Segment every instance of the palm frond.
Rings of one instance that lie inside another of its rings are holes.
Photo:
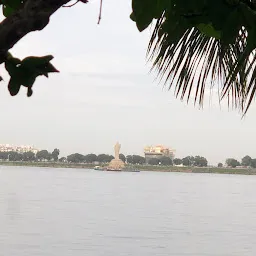
[[[153,65],[152,70],[156,69],[158,72],[158,77],[166,83],[170,88],[174,86],[175,96],[182,100],[186,98],[189,101],[194,91],[194,103],[203,106],[204,96],[208,83],[210,88],[217,86],[220,90],[220,99],[227,98],[229,103],[234,107],[242,110],[242,112],[246,113],[255,95],[256,89],[256,55],[254,49],[248,46],[248,33],[245,27],[241,27],[234,43],[225,44],[219,39],[207,36],[201,32],[195,27],[186,28],[177,40],[173,39],[173,34],[170,33],[163,29],[166,20],[165,13],[157,20],[148,48],[148,54],[149,60],[153,61]]]

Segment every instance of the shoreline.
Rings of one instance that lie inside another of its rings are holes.
[[[207,167],[188,167],[166,166],[160,166],[138,165],[134,166],[132,165],[130,166],[140,171],[166,172],[170,172],[193,173],[208,173],[227,174],[250,175],[256,175],[256,169],[248,168],[244,169],[238,168],[229,168]],[[93,164],[66,163],[54,162],[18,162],[0,161],[0,166],[5,166],[38,167],[61,168],[69,168],[90,169],[94,169],[95,165]]]

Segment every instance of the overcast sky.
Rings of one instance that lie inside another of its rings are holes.
[[[189,155],[203,155],[213,164],[224,160],[228,157],[235,157],[239,159],[247,154],[256,158],[255,141],[254,136],[256,121],[256,106],[254,102],[245,119],[241,119],[241,114],[234,110],[228,110],[224,105],[220,108],[216,98],[210,101],[207,97],[203,110],[174,98],[173,91],[168,91],[155,79],[156,73],[149,73],[150,66],[145,57],[150,31],[143,33],[138,32],[135,25],[129,18],[131,10],[130,0],[112,0],[104,1],[102,23],[97,25],[99,2],[95,0],[86,5],[79,4],[72,8],[63,8],[53,16],[49,25],[43,32],[37,32],[30,34],[20,41],[12,50],[13,55],[22,58],[31,55],[44,55],[51,54],[55,56],[53,63],[61,72],[57,74],[51,74],[50,78],[40,77],[34,85],[34,93],[31,98],[27,98],[25,88],[21,90],[18,96],[11,98],[7,89],[8,75],[1,69],[5,80],[0,87],[1,124],[0,135],[0,143],[21,144],[31,144],[41,149],[52,150],[56,147],[60,149],[61,155],[65,155],[76,152],[83,153],[113,153],[113,146],[117,140],[122,144],[121,151],[125,154],[143,154],[143,147],[147,145],[162,144],[176,149],[176,157],[182,157]]]

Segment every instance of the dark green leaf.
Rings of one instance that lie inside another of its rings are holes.
[[[18,72],[17,66],[21,63],[21,60],[17,58],[14,58],[8,51],[7,56],[7,60],[5,62],[5,67],[8,72],[10,76],[15,76],[20,74],[16,73]]]
[[[30,97],[32,94],[32,87],[37,77],[41,75],[48,77],[48,73],[55,72],[59,72],[50,62],[54,57],[51,55],[40,57],[31,56],[26,58],[21,61],[19,59],[15,58],[9,53],[7,59],[5,63],[6,70],[7,70],[11,77],[8,87],[11,95],[16,95],[19,91],[20,86],[22,85],[28,88],[27,96]]]
[[[8,89],[11,95],[12,96],[13,96],[17,95],[19,91],[21,86],[19,82],[14,78],[11,78],[8,85]]]
[[[27,97],[31,97],[33,93],[33,91],[31,87],[28,87],[27,93]]]
[[[16,10],[11,7],[7,5],[3,5],[2,9],[3,7],[3,14],[6,18],[7,17],[11,15],[15,12],[15,11]]]
[[[221,34],[221,40],[226,44],[235,43],[236,38],[239,36],[239,30],[243,27],[241,26],[242,22],[242,19],[241,14],[238,9],[237,7],[236,9],[235,9],[227,15],[227,18],[224,24]]]
[[[132,12],[130,16],[130,19],[135,22],[136,22],[135,14]]]
[[[53,58],[53,56],[51,55],[46,55],[48,56],[38,57],[34,56],[26,57],[26,58],[22,60],[22,63],[23,67],[30,68],[28,69],[33,69],[33,68],[38,66],[43,65],[50,62]]]
[[[132,5],[133,13],[131,16],[132,19],[135,20],[137,26],[140,32],[141,31],[142,31],[148,27],[154,18],[157,7],[157,0],[146,0],[148,1],[142,0],[132,0]]]
[[[213,24],[203,24],[201,23],[197,25],[197,28],[204,34],[209,37],[213,37],[217,39],[220,39],[221,37],[221,32],[214,29],[215,28],[211,25]]]
[[[9,6],[15,10],[16,10],[21,6],[22,2],[22,0],[2,0],[2,1],[4,4]]]

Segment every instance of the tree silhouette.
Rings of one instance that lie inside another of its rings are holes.
[[[124,154],[119,154],[119,158],[125,163],[126,162],[126,158]]]
[[[152,158],[148,160],[148,164],[151,165],[159,165],[160,161],[160,160],[156,158]]]
[[[162,165],[168,165],[166,166],[170,165],[173,165],[173,162],[171,158],[169,157],[163,156],[165,157],[160,158],[159,161],[161,164]]]
[[[226,159],[226,162],[227,166],[234,168],[240,165],[239,161],[233,158],[230,158]]]
[[[178,158],[175,158],[173,161],[174,164],[177,165],[181,165],[182,164],[182,160]]]
[[[241,165],[244,166],[250,166],[251,164],[251,162],[252,158],[250,156],[246,155],[246,156],[242,158]]]
[[[55,148],[51,155],[55,162],[58,161],[58,158],[60,151],[59,149]]]
[[[38,151],[36,155],[36,158],[41,161],[43,160],[47,160],[47,161],[51,160],[52,155],[46,150],[40,150],[42,151]]]

